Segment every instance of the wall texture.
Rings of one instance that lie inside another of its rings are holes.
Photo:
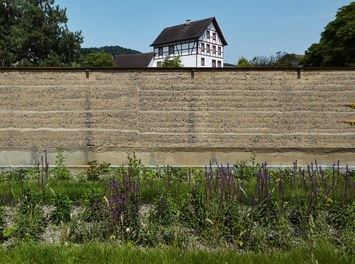
[[[235,162],[249,159],[254,152],[258,161],[267,161],[271,164],[291,164],[295,159],[306,165],[316,159],[321,163],[330,165],[338,160],[355,166],[355,128],[342,122],[355,119],[355,111],[345,105],[355,102],[355,69],[322,70],[318,69],[284,70],[236,70],[232,69],[206,70],[194,70],[190,69],[170,70],[159,69],[128,71],[121,70],[49,69],[1,69],[0,76],[0,166],[32,165],[37,162],[45,149],[50,152],[50,164],[54,163],[56,148],[60,146],[66,150],[67,163],[73,165],[85,165],[90,160],[105,160],[118,165],[125,160],[128,152],[134,152],[146,164],[203,165],[212,160]]]

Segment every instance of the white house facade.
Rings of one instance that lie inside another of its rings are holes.
[[[221,31],[215,18],[214,17],[193,22],[189,20],[184,24],[171,27],[165,28],[151,45],[153,48],[154,55],[149,67],[161,67],[162,63],[166,58],[173,59],[179,57],[184,68],[185,67],[223,67],[224,59],[224,47],[227,43]]]

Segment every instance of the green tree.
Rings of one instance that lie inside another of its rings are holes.
[[[241,56],[238,61],[236,65],[236,67],[240,68],[249,67],[250,67],[249,61],[245,58],[246,57]]]
[[[280,52],[276,53],[276,55],[277,59],[274,64],[277,67],[282,67],[286,68],[299,67],[300,65],[300,60],[304,57],[301,55],[297,55],[293,53],[292,54]]]
[[[336,19],[328,24],[325,29],[321,34],[320,42],[312,44],[306,52],[305,56],[302,62],[305,66],[331,66],[335,67],[340,66],[355,66],[355,2],[351,2],[350,4],[340,8],[336,15]]]
[[[9,62],[13,61],[16,56],[15,51],[15,46],[8,44],[17,44],[12,41],[10,41],[10,37],[13,26],[19,23],[19,18],[21,13],[18,7],[19,1],[14,0],[12,1],[1,1],[0,6],[0,66],[9,66]]]
[[[94,52],[90,53],[85,57],[83,62],[83,66],[88,67],[114,67],[115,65],[112,56],[104,52]]]
[[[80,59],[80,45],[83,40],[80,32],[70,32],[66,24],[68,20],[66,14],[66,10],[54,4],[55,0],[3,0],[0,4],[0,60],[1,66],[11,66],[15,65],[28,66],[68,66]]]
[[[260,68],[267,67],[271,68],[276,67],[290,68],[299,66],[299,58],[300,57],[295,54],[290,54],[283,52],[278,51],[275,55],[267,56],[257,56],[252,59],[252,60],[248,61],[245,57],[241,56],[236,65],[236,67],[256,67]]]
[[[81,53],[83,56],[87,56],[89,53],[96,52],[104,52],[109,54],[113,57],[117,55],[128,54],[140,54],[141,52],[134,50],[118,46],[105,46],[101,47],[97,47],[85,48],[81,48]]]
[[[167,56],[162,63],[162,67],[165,68],[178,68],[183,67],[182,62],[181,64],[181,59],[182,58],[178,57],[172,59],[168,56]]]

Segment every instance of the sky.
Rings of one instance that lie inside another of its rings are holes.
[[[164,28],[184,23],[188,18],[193,21],[211,17],[215,17],[228,44],[225,48],[225,55],[224,62],[235,64],[241,56],[251,59],[256,56],[269,56],[279,52],[303,54],[312,43],[319,42],[321,32],[329,22],[333,21],[339,8],[352,2],[345,0],[218,0],[214,1],[206,0],[106,0],[99,1],[94,0],[56,0],[55,4],[67,9],[68,27],[70,31],[81,31],[84,38],[83,47],[96,47],[116,45],[137,50],[143,52],[152,52],[151,44]]]

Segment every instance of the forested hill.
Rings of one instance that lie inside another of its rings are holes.
[[[125,54],[137,54],[142,52],[139,52],[139,51],[121,47],[122,46],[106,46],[102,47],[98,47],[86,48],[81,48],[81,52],[83,56],[85,56],[90,53],[93,52],[98,52],[102,51],[109,54],[113,56]]]

